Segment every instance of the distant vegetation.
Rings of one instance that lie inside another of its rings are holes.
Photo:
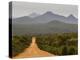
[[[53,34],[41,34],[35,35],[38,47],[42,50],[43,50],[56,55],[73,55],[78,54],[78,34],[76,33],[55,33]],[[31,42],[32,36],[34,35],[19,35],[21,36],[16,35],[14,37],[13,35],[12,45],[12,49],[13,57],[22,52],[23,52],[25,48],[29,47],[29,46]]]
[[[44,50],[56,55],[73,55],[78,54],[78,45],[77,47],[78,43],[78,38],[77,33],[63,33],[59,34],[61,33],[55,33],[57,34],[53,34],[41,35],[37,36],[37,43],[40,49]]]

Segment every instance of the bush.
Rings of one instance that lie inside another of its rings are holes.
[[[31,36],[27,36],[23,35],[25,36],[13,36],[12,45],[12,57],[13,57],[24,51],[24,49],[28,47],[30,45],[31,41]]]
[[[77,46],[78,42],[77,38],[78,39],[77,33],[55,33],[53,34],[36,34],[35,36],[37,39],[36,40],[37,44],[40,49],[48,52],[52,54],[59,55],[69,55],[78,54],[78,44]],[[31,42],[32,36],[33,36],[35,35],[25,35],[19,36],[15,35],[17,36],[13,36],[12,41],[12,51],[13,57],[20,53],[24,51],[25,48],[29,47],[29,46]],[[74,40],[75,39],[77,40]]]
[[[76,48],[77,47],[70,47],[69,50],[69,55],[74,55],[78,54],[78,52]]]
[[[62,55],[68,55],[68,49],[65,45],[62,50]]]
[[[50,53],[57,55],[68,55],[73,54],[75,53],[71,52],[70,51],[74,50],[72,51],[76,52],[75,54],[77,54],[77,49],[79,48],[77,46],[78,42],[77,37],[78,39],[77,34],[78,33],[56,33],[54,34],[47,34],[37,35],[37,43],[40,49],[43,50],[48,51]],[[72,49],[71,46],[77,47],[73,49]],[[77,40],[72,39],[74,38]],[[70,48],[71,48],[71,49],[70,50]]]

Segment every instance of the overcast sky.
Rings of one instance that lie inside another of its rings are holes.
[[[69,16],[71,14],[75,16],[75,17],[79,17],[77,16],[78,14],[78,6],[74,5],[68,5],[54,4],[50,4],[36,3],[22,2],[12,2],[12,14],[13,18],[22,17],[23,16],[27,16],[32,13],[42,14],[48,11],[50,11],[56,14],[62,15],[65,16]]]

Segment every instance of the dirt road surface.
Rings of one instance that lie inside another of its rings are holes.
[[[45,51],[39,49],[36,42],[36,37],[32,37],[32,42],[29,47],[24,50],[25,51],[21,53],[15,57],[13,58],[25,58],[30,57],[28,58],[35,57],[44,57],[49,56],[53,56],[53,54],[51,54]]]

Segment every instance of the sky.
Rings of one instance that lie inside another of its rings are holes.
[[[53,13],[58,14],[63,16],[67,16],[66,17],[72,14],[73,15],[76,17],[78,17],[78,6],[76,5],[67,5],[57,4],[53,4],[47,3],[49,4],[44,3],[46,4],[42,3],[38,3],[24,2],[18,2],[14,1],[13,3],[12,1],[12,17],[15,18],[22,17],[23,16],[27,16],[33,13],[41,14],[45,14],[43,13],[50,11]]]

